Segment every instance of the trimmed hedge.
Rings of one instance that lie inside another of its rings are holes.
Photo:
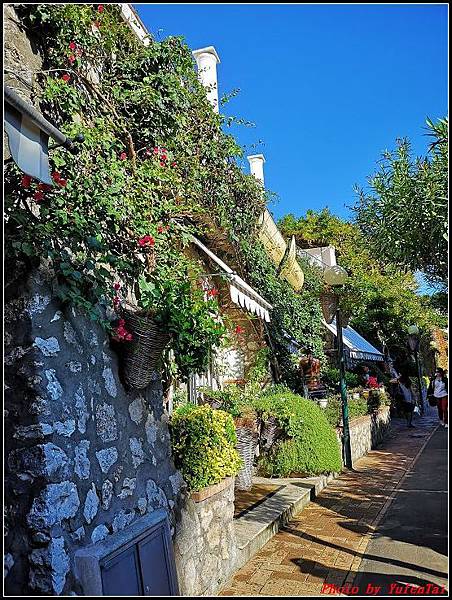
[[[334,429],[328,422],[321,408],[314,402],[301,397],[288,390],[284,391],[280,388],[275,393],[268,392],[255,401],[254,405],[261,418],[265,421],[268,417],[273,416],[284,431],[287,437],[283,440],[275,443],[269,451],[260,457],[258,465],[260,473],[265,476],[275,476],[286,477],[293,473],[298,473],[308,475],[315,475],[340,471],[342,467],[339,443]]]
[[[367,415],[384,406],[390,404],[390,399],[384,391],[380,390],[368,390],[368,396],[367,398],[362,395],[359,399],[348,399],[349,417],[350,420],[358,417]],[[342,417],[341,397],[334,396],[328,398],[328,406],[322,410],[329,423],[334,427],[336,427],[341,423]]]
[[[219,482],[226,477],[236,475],[242,466],[242,462],[235,448],[237,440],[232,416],[223,411],[212,409],[209,405],[196,406],[192,404],[188,404],[175,409],[170,422],[170,428],[172,449],[175,466],[181,471],[190,491],[197,491],[208,486]]]

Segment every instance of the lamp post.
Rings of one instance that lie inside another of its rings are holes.
[[[415,358],[418,386],[419,394],[418,401],[419,407],[421,414],[424,414],[424,405],[422,395],[422,383],[419,356],[420,339],[419,334],[419,328],[415,325],[411,325],[413,326],[408,327],[408,345],[410,349],[413,353]]]
[[[345,467],[352,469],[352,457],[350,439],[349,421],[348,402],[345,375],[345,362],[343,338],[341,310],[339,308],[338,296],[334,293],[335,301],[332,307],[330,303],[330,315],[324,315],[327,323],[331,317],[331,308],[335,308],[338,349],[338,356],[340,376],[340,384],[343,430],[343,435],[342,439],[343,445],[343,459]],[[348,276],[346,270],[337,265],[325,269],[324,274],[324,279],[326,283],[334,289],[338,290],[346,283]]]

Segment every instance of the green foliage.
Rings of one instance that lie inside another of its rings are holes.
[[[434,140],[429,149],[429,156],[414,159],[411,154],[411,145],[407,139],[397,140],[397,148],[393,151],[385,151],[377,172],[369,178],[370,192],[356,187],[359,199],[355,209],[357,221],[362,231],[377,253],[395,264],[406,265],[407,269],[423,271],[434,283],[446,286],[448,265],[447,257],[448,227],[448,118],[443,118],[434,123],[427,119],[429,134]]]
[[[309,210],[304,217],[296,218],[292,215],[286,215],[279,224],[281,230],[286,236],[295,235],[298,244],[301,248],[331,245],[335,247],[339,264],[347,269],[349,278],[340,295],[340,302],[343,309],[351,314],[350,324],[379,349],[384,340],[393,356],[403,356],[406,352],[406,333],[409,326],[416,323],[426,337],[435,325],[440,325],[444,319],[430,304],[428,297],[418,295],[416,282],[411,272],[404,272],[382,259],[379,253],[372,250],[357,225],[344,221],[325,209],[317,213]]]
[[[188,404],[175,410],[170,421],[170,428],[172,449],[175,466],[179,469],[190,490],[195,491],[219,482],[225,477],[234,476],[238,473],[241,467],[241,460],[235,448],[237,440],[233,421],[231,416],[221,410],[213,410],[208,405],[198,406]]]
[[[255,401],[254,405],[259,415],[264,421],[271,416],[275,417],[278,423],[283,429],[288,439],[280,441],[273,445],[269,452],[261,456],[259,462],[260,471],[267,476],[287,476],[293,473],[303,473],[311,475],[332,472],[337,472],[341,470],[341,462],[339,444],[335,433],[322,411],[315,402],[301,397],[287,390],[264,394]]]
[[[322,375],[322,382],[329,387],[333,389],[339,388],[340,382],[340,372],[338,368],[328,367],[323,370]],[[359,375],[346,371],[345,376],[346,384],[347,388],[355,388],[359,386],[361,382]]]
[[[351,398],[348,399],[349,420],[372,413],[383,406],[389,405],[390,401],[386,393],[380,390],[371,390],[367,397],[361,394],[359,399]],[[329,396],[326,408],[322,409],[329,423],[335,428],[342,423],[342,404],[340,396]]]
[[[273,263],[266,253],[260,241],[242,241],[241,246],[250,283],[263,297],[269,299],[273,306],[271,322],[266,327],[271,338],[273,350],[281,369],[281,380],[295,390],[300,386],[300,379],[297,365],[293,364],[288,346],[287,334],[304,346],[312,348],[314,355],[322,359],[324,358],[323,347],[323,329],[321,309],[318,301],[315,282],[311,284],[315,292],[307,284],[299,293],[295,293],[292,287],[284,280],[280,278]]]

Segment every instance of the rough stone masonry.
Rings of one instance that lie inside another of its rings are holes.
[[[183,479],[172,464],[167,418],[163,410],[162,391],[159,374],[143,393],[127,393],[118,376],[118,359],[101,327],[90,321],[74,308],[63,308],[55,298],[43,271],[35,271],[19,285],[12,286],[17,293],[6,299],[5,313],[6,439],[6,534],[5,583],[8,593],[21,594],[31,593],[50,594],[84,593],[73,575],[73,556],[76,550],[125,528],[137,518],[158,508],[166,509],[174,532],[178,504],[182,502]]]

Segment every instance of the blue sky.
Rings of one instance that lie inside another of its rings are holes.
[[[240,143],[247,146],[247,154],[261,152],[266,156],[265,186],[279,195],[279,201],[270,208],[277,218],[289,212],[300,216],[309,208],[318,210],[326,206],[334,213],[344,217],[352,216],[346,207],[354,204],[353,184],[365,185],[384,149],[394,147],[396,138],[406,136],[412,140],[415,155],[425,154],[428,141],[424,129],[426,116],[434,119],[447,114],[447,7],[443,5],[294,5],[134,4],[147,29],[158,39],[181,34],[192,49],[214,45],[221,59],[218,71],[220,96],[238,87],[242,92],[223,109],[226,114],[232,114],[256,123],[254,128],[236,128],[234,132]],[[253,147],[261,139],[265,144]],[[243,167],[248,171],[246,159]]]

